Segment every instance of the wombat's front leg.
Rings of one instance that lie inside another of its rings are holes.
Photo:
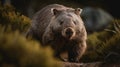
[[[86,42],[82,42],[84,43],[80,43],[76,45],[74,45],[69,49],[68,56],[68,60],[71,62],[79,62],[79,61],[81,57],[84,53],[86,49]]]

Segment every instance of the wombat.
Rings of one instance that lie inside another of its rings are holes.
[[[68,61],[71,62],[79,62],[79,61],[81,57],[84,53],[86,49],[87,45],[86,47],[86,43],[87,35],[86,30],[84,26],[84,24],[80,16],[82,10],[79,8],[75,9],[61,5],[57,4],[52,4],[50,5],[49,5],[45,7],[39,11],[35,14],[32,20],[32,23],[30,28],[28,32],[27,31],[27,36],[31,36],[30,35],[34,38],[40,41],[42,45],[42,46],[46,46],[48,45],[52,47],[55,52],[55,56],[63,60],[65,59],[63,58],[61,58],[60,54],[66,52],[68,53]]]

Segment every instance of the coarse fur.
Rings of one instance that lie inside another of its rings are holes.
[[[45,7],[36,13],[32,20],[32,24],[31,27],[27,33],[27,36],[31,36],[36,39],[40,41],[42,44],[42,46],[50,45],[54,50],[55,52],[55,56],[61,58],[60,54],[66,52],[68,52],[68,61],[73,62],[79,62],[79,61],[81,57],[84,53],[86,49],[87,45],[86,47],[86,43],[87,35],[86,30],[84,26],[84,24],[80,16],[81,11],[80,8],[76,9],[70,8],[71,7],[66,7],[62,5],[56,4],[51,4],[53,5],[49,5]],[[63,58],[62,58],[63,60],[65,59]]]

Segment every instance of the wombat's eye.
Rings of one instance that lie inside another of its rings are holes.
[[[77,23],[74,21],[73,22],[76,26]]]
[[[60,21],[60,25],[64,24],[63,23],[63,21]]]

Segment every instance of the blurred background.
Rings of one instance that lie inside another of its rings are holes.
[[[71,7],[78,7],[83,8],[88,6],[93,7],[98,7],[103,9],[109,13],[114,17],[116,18],[120,18],[119,13],[120,12],[119,8],[120,4],[119,6],[119,0],[2,0],[2,3],[9,3],[13,5],[14,5],[15,8],[24,14],[28,16],[33,16],[29,13],[33,13],[33,14],[37,11],[43,7],[47,5],[56,3],[65,5]]]
[[[32,18],[34,14],[42,8],[46,6],[47,5],[51,4],[55,4],[55,3],[64,5],[69,7],[78,8],[78,7],[83,9],[83,11],[81,15],[82,18],[85,24],[86,28],[88,32],[88,33],[92,33],[94,31],[100,31],[106,28],[106,27],[115,17],[116,19],[120,18],[119,13],[120,11],[118,5],[119,7],[119,2],[116,0],[115,1],[111,0],[110,1],[108,0],[2,0],[2,4],[12,4],[15,8],[17,11],[30,18]]]

